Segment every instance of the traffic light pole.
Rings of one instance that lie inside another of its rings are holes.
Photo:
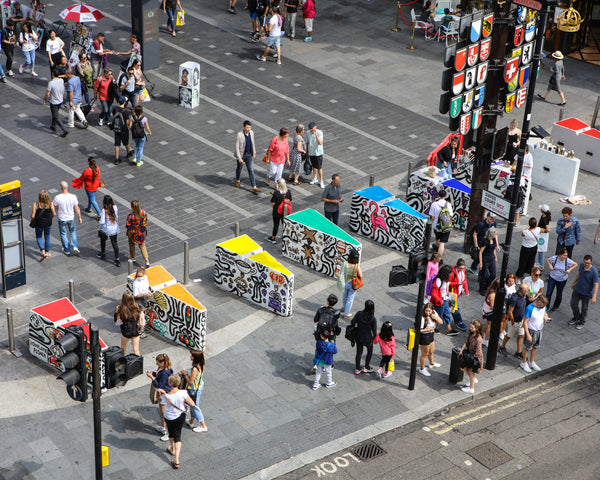
[[[496,293],[492,317],[492,325],[485,365],[486,370],[495,370],[502,314],[506,292],[504,282],[508,266],[509,256],[514,224],[514,218],[521,188],[520,187],[524,158],[525,147],[530,134],[530,121],[537,77],[541,56],[542,44],[543,44],[549,6],[557,3],[555,1],[542,2],[543,6],[540,12],[532,70],[530,76],[523,121],[521,141],[518,150],[517,165],[513,187],[509,216],[510,220],[507,225],[505,242],[502,246],[503,250],[503,256],[501,268],[499,289]]]
[[[90,324],[90,344],[92,352],[92,370],[93,388],[92,392],[93,406],[94,436],[95,470],[95,480],[102,480],[103,476],[102,457],[102,444],[101,421],[101,376],[99,332],[97,327]]]
[[[414,390],[415,386],[417,365],[418,359],[420,330],[426,283],[426,279],[424,274],[419,283],[419,287],[416,311],[414,325],[415,337],[411,360],[411,366],[408,390]],[[432,226],[432,221],[430,217],[426,224],[424,246],[425,255],[428,259],[431,238]]]

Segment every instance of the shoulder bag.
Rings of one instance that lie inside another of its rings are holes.
[[[149,397],[150,395],[150,400],[152,404],[157,404],[159,400],[160,394],[158,394],[157,389],[157,388],[152,381],[151,383],[150,392]]]
[[[355,265],[353,271],[352,282],[352,286],[353,290],[357,290],[361,288],[364,284],[364,283],[361,277],[358,277],[358,267],[359,266]]]

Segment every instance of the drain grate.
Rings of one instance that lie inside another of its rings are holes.
[[[492,442],[486,442],[466,452],[470,456],[487,468],[491,470],[513,459],[514,457],[507,453]]]
[[[367,461],[380,456],[386,453],[382,448],[373,441],[369,441],[352,450],[352,453],[358,457],[363,461]]]

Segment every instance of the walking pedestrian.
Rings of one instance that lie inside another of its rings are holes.
[[[277,6],[272,8],[273,15],[270,20],[267,28],[268,34],[267,44],[262,55],[257,56],[258,60],[265,62],[270,48],[274,47],[276,50],[277,65],[281,65],[282,61],[280,41],[281,39],[281,32],[283,21],[281,14],[281,9]]]
[[[488,288],[484,297],[484,302],[482,306],[482,319],[486,321],[485,330],[485,334],[483,342],[483,346],[488,347],[488,346],[493,318],[493,311],[496,293],[499,287],[500,279],[495,279]],[[501,327],[502,331],[502,339],[504,336],[504,327]]]
[[[144,92],[146,88],[146,83],[140,60],[137,58],[132,61],[131,67],[133,67],[135,81],[135,103],[134,107],[145,101],[145,96]]]
[[[571,288],[573,290],[570,303],[573,315],[573,318],[569,321],[569,325],[574,325],[578,330],[582,329],[585,323],[588,311],[589,304],[595,304],[598,290],[599,281],[598,270],[593,265],[593,260],[591,255],[585,255],[583,261],[573,282]],[[581,301],[581,309],[578,307]]]
[[[495,242],[495,239],[497,232],[496,228],[492,227],[488,229],[483,241],[479,240],[479,291],[480,295],[484,295],[488,287],[496,276],[497,250]]]
[[[111,94],[111,86],[114,82],[114,78],[112,75],[112,71],[110,68],[106,68],[103,75],[97,78],[94,85],[94,101],[100,99],[102,110],[99,117],[98,126],[109,125],[111,118],[110,105],[112,101]]]
[[[118,209],[110,195],[105,195],[103,201],[103,208],[100,215],[99,224],[100,250],[97,254],[97,257],[103,260],[105,259],[106,240],[109,239],[113,248],[115,258],[114,263],[117,267],[121,266],[120,262],[117,236],[120,230],[118,223]]]
[[[121,335],[121,347],[126,354],[128,341],[131,340],[134,355],[140,355],[140,331],[145,324],[145,319],[143,311],[138,307],[132,294],[128,290],[123,293],[120,305],[117,306],[115,312],[115,324],[120,327]]]
[[[568,251],[566,248],[562,248],[557,254],[547,259],[546,261],[550,269],[548,280],[547,292],[547,296],[550,306],[551,302],[552,306],[549,311],[551,313],[557,310],[560,306],[562,299],[563,290],[567,282],[568,276],[570,272],[578,267],[578,264],[568,257]],[[552,295],[554,291],[556,287],[556,296],[554,302],[552,304]]]
[[[321,200],[324,202],[324,214],[326,218],[336,225],[338,225],[339,217],[339,204],[343,202],[340,183],[341,182],[339,174],[333,174],[331,178],[331,182],[327,185],[323,191]]]
[[[284,5],[287,9],[287,13],[285,21],[285,33],[288,38],[293,41],[295,37],[296,24],[296,20],[299,4],[300,6],[300,0],[285,0]]]
[[[176,37],[176,20],[177,10],[183,10],[181,5],[180,0],[163,0],[162,4],[163,12],[168,15],[167,22],[167,30],[172,33],[172,37]]]
[[[94,86],[93,73],[93,69],[88,59],[87,53],[83,52],[79,56],[79,62],[76,67],[77,74],[81,81],[82,93],[86,101],[86,105],[90,105],[90,99],[89,92],[94,90]],[[93,112],[93,109],[89,110]]]
[[[128,260],[129,259],[135,262],[135,246],[138,245],[145,262],[145,268],[150,268],[150,263],[145,242],[145,238],[147,234],[147,216],[144,210],[141,209],[140,202],[134,199],[131,203],[131,211],[128,215],[126,221],[126,229],[128,238],[129,250]]]
[[[581,242],[581,228],[579,220],[574,216],[572,214],[572,209],[569,207],[564,207],[561,212],[563,217],[557,221],[556,231],[557,233],[557,242],[555,254],[564,247],[567,249],[569,258],[572,258],[573,247]]]
[[[445,245],[449,239],[451,228],[453,212],[451,203],[446,200],[447,194],[447,190],[441,190],[438,194],[440,198],[432,203],[429,209],[428,214],[432,219],[437,248],[438,253],[443,256]]]
[[[143,107],[139,105],[133,108],[133,113],[131,117],[131,136],[135,143],[135,148],[133,162],[138,167],[143,165],[142,157],[145,143],[147,138],[146,134],[150,136],[152,135],[147,117],[143,115]]]
[[[440,269],[432,284],[430,300],[434,307],[436,312],[440,317],[446,326],[446,334],[449,336],[456,336],[459,332],[452,328],[452,317],[449,304],[449,281],[452,271],[452,267],[445,264]]]
[[[25,60],[25,62],[19,66],[19,73],[23,74],[25,68],[29,67],[32,76],[37,77],[38,75],[35,71],[35,52],[39,45],[39,40],[37,34],[33,31],[30,23],[27,22],[23,24],[23,29],[20,35],[19,40]]]
[[[528,222],[528,228],[522,231],[521,235],[522,237],[519,259],[516,275],[518,279],[522,278],[526,274],[530,274],[535,262],[537,251],[540,228],[538,227],[536,218],[531,217]]]
[[[169,376],[168,382],[171,389],[169,393],[161,389],[159,392],[166,401],[166,405],[164,415],[167,426],[170,445],[166,449],[167,453],[173,456],[171,463],[172,468],[177,469],[180,467],[180,454],[182,446],[182,442],[181,435],[186,416],[185,404],[194,407],[194,403],[186,390],[180,390],[181,378],[179,375],[173,374]]]
[[[92,43],[90,50],[90,55],[91,63],[93,70],[93,79],[95,82],[97,78],[101,77],[105,68],[106,68],[108,55],[114,53],[113,51],[104,48],[105,34],[101,32],[97,34],[96,39]]]
[[[236,177],[235,184],[236,188],[240,188],[241,185],[240,178],[243,167],[245,164],[252,188],[252,193],[257,194],[261,191],[256,185],[256,183],[253,165],[256,155],[256,150],[254,137],[254,133],[252,130],[252,123],[248,120],[243,121],[243,130],[237,133],[235,145],[234,156],[236,160]]]
[[[545,323],[549,323],[552,319],[547,315],[546,308],[548,304],[548,300],[545,296],[541,295],[536,301],[528,306],[525,314],[523,323],[525,334],[523,362],[520,363],[520,368],[527,373],[531,373],[532,369],[539,372],[541,369],[535,361],[535,357],[542,338],[542,330]],[[529,354],[531,354],[529,363],[528,360]]]
[[[6,74],[11,77],[13,77],[12,67],[14,54],[14,49],[17,42],[14,28],[15,24],[14,20],[8,19],[6,22],[5,26],[0,32],[1,49],[4,53],[6,57]]]
[[[271,197],[271,203],[273,207],[272,216],[274,225],[272,235],[266,239],[275,245],[279,227],[279,223],[283,221],[284,211],[287,205],[289,209],[287,213],[291,213],[291,207],[292,195],[290,190],[288,190],[285,180],[283,178],[279,178],[276,188]]]
[[[336,386],[337,382],[333,381],[332,374],[333,355],[337,353],[337,348],[335,343],[331,341],[326,332],[321,332],[320,338],[316,343],[315,364],[317,368],[312,386],[312,390],[317,390],[321,387],[320,380],[323,370],[325,370],[326,376],[326,388],[331,388]]]
[[[356,350],[355,363],[355,369],[354,374],[358,375],[361,373],[371,373],[374,371],[370,364],[373,352],[373,341],[377,333],[377,322],[374,313],[374,302],[371,300],[365,300],[364,309],[356,313],[351,323],[355,331]],[[366,355],[364,367],[361,367],[362,352],[366,347]]]
[[[237,0],[229,0],[228,5],[229,5],[227,11],[231,14],[236,14],[235,7]]]
[[[517,347],[514,356],[518,358],[523,359],[522,349],[523,337],[524,336],[523,321],[524,314],[527,306],[527,295],[530,289],[529,285],[523,282],[522,282],[515,294],[511,295],[508,301],[507,315],[510,322],[507,332],[498,351],[507,357],[506,345],[511,338],[516,336]]]
[[[549,206],[545,204],[539,206],[541,213],[540,218],[538,222],[538,227],[540,228],[540,232],[538,240],[537,261],[536,265],[542,270],[544,269],[544,265],[545,255],[548,249],[549,234],[550,230],[551,214]]]
[[[438,324],[442,324],[443,322],[439,315],[435,312],[434,307],[431,303],[426,303],[423,308],[421,323],[420,328],[419,343],[421,351],[420,360],[420,366],[419,373],[427,377],[432,376],[426,366],[426,359],[429,359],[429,367],[433,368],[437,368],[441,367],[441,364],[434,361],[435,343],[435,330]]]
[[[251,20],[252,30],[252,42],[258,42],[257,36],[259,32],[258,14],[257,10],[258,4],[258,0],[247,0],[245,8],[248,10]]]
[[[469,329],[469,334],[465,342],[460,351],[461,355],[465,356],[466,352],[470,353],[468,361],[462,369],[468,375],[469,380],[461,390],[466,393],[474,394],[474,387],[476,382],[477,384],[476,374],[480,373],[483,367],[484,362],[482,349],[483,329],[481,321],[474,319],[471,323]]]
[[[127,108],[124,107],[128,100],[127,96],[120,96],[118,100],[118,105],[112,107],[112,117],[113,119],[111,125],[114,135],[115,159],[113,163],[117,165],[121,162],[120,158],[120,146],[123,145],[126,150],[127,158],[129,159],[133,157],[135,152],[131,149],[129,139],[129,132],[131,124],[131,111]]]
[[[49,38],[46,42],[46,49],[48,56],[49,60],[49,64],[51,75],[54,67],[59,65],[61,58],[65,56],[64,50],[64,43],[61,38],[56,36],[56,32],[53,30],[48,31]]]
[[[81,105],[83,100],[81,82],[80,78],[74,74],[73,68],[68,68],[66,74],[67,81],[66,86],[69,106],[67,127],[74,128],[74,116],[76,115],[84,129],[88,127],[88,123],[81,109]]]
[[[561,80],[565,80],[565,70],[563,62],[564,56],[560,51],[555,51],[551,56],[555,63],[550,69],[552,74],[549,80],[546,92],[542,95],[538,94],[539,98],[545,101],[547,96],[551,91],[555,91],[559,94],[561,101],[558,105],[562,106],[566,105],[566,100],[561,88]]]
[[[126,72],[122,73],[118,80],[120,95],[125,97],[130,102],[132,107],[134,107],[137,105],[136,80],[134,72],[134,68],[132,66],[128,68]]]
[[[317,124],[313,121],[308,124],[309,130],[306,135],[306,140],[310,162],[313,168],[313,180],[309,183],[312,184],[320,183],[321,188],[324,188],[322,164],[323,164],[323,132],[317,129]],[[313,0],[306,0],[311,1]]]
[[[359,264],[359,254],[355,249],[351,249],[347,259],[342,266],[337,281],[337,286],[339,290],[343,292],[343,296],[342,300],[345,319],[352,316],[351,311],[354,298],[358,290],[353,288],[355,279],[362,281],[363,276],[361,268]]]
[[[390,363],[392,362],[395,355],[395,340],[392,325],[389,321],[383,323],[379,334],[377,334],[373,340],[373,344],[379,344],[381,353],[381,358],[379,367],[377,371],[377,376],[380,378],[386,378],[392,375],[392,369],[390,369]]]
[[[198,433],[207,431],[207,427],[201,410],[199,406],[200,397],[204,388],[204,382],[203,375],[205,367],[205,361],[204,352],[197,350],[192,350],[190,354],[191,355],[192,367],[188,370],[183,370],[178,373],[185,378],[187,382],[187,391],[190,397],[194,401],[194,405],[190,410],[190,418],[187,425],[195,432]],[[194,427],[194,420],[200,422],[198,426]]]
[[[97,166],[95,157],[88,157],[88,168],[85,169],[80,177],[73,180],[72,186],[77,189],[83,186],[88,198],[88,206],[83,210],[88,213],[92,213],[92,208],[93,208],[98,219],[99,219],[101,212],[96,200],[95,195],[96,191],[100,188],[101,182],[101,173],[99,167]]]
[[[303,124],[296,125],[296,134],[294,138],[292,149],[290,153],[290,174],[287,181],[290,182],[294,185],[299,185],[299,176],[303,166],[303,158],[307,153],[305,141],[303,137],[305,130]]]
[[[58,71],[53,68],[52,75],[52,80],[49,81],[43,103],[44,107],[48,101],[50,103],[51,117],[52,118],[50,127],[53,132],[56,132],[56,126],[60,127],[63,132],[60,136],[64,138],[68,133],[59,115],[60,108],[63,103],[65,90],[64,81],[58,77]]]
[[[464,259],[459,258],[456,263],[456,264],[452,269],[449,280],[449,293],[456,295],[455,304],[454,308],[451,311],[454,323],[459,329],[463,331],[467,330],[467,326],[464,324],[461,313],[461,305],[460,298],[462,295],[469,296],[468,282],[466,276],[466,265]]]
[[[252,39],[255,43],[259,41],[259,38],[266,38],[266,33],[267,25],[266,27],[267,16],[269,15],[271,7],[271,0],[257,0],[257,4],[256,9],[258,17],[258,30]]]
[[[155,361],[157,366],[157,370],[153,372],[147,370],[146,374],[151,380],[156,390],[161,389],[168,393],[171,391],[171,387],[168,381],[169,376],[173,374],[173,371],[171,367],[171,361],[167,354],[162,353],[157,355]],[[169,437],[167,429],[167,425],[164,414],[167,403],[164,397],[158,394],[158,398],[154,400],[158,405],[161,424],[155,427],[156,431],[162,434],[160,441],[169,441]]]
[[[36,240],[41,253],[40,261],[50,257],[50,236],[52,225],[52,220],[56,213],[55,208],[47,191],[43,190],[39,192],[38,201],[33,204],[31,216],[31,223],[35,230]]]
[[[313,0],[306,0],[302,5],[302,13],[304,20],[306,35],[304,39],[305,42],[312,42],[312,36],[314,21],[316,14],[315,4]]]
[[[56,195],[53,201],[53,205],[58,210],[57,217],[62,246],[62,252],[68,256],[72,253],[79,256],[80,252],[78,247],[78,243],[75,223],[74,218],[77,214],[79,224],[83,223],[77,198],[75,195],[68,192],[68,185],[66,181],[61,181],[60,186],[61,193]]]

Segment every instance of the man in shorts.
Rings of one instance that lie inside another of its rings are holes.
[[[248,10],[252,25],[252,41],[257,42],[259,41],[258,37],[259,29],[258,14],[257,10],[258,4],[257,0],[248,0],[245,8]]]
[[[514,356],[523,360],[522,348],[524,332],[523,321],[527,305],[527,295],[530,289],[529,285],[523,282],[516,293],[512,295],[508,301],[507,307],[507,313],[510,324],[499,351],[502,355],[507,356],[506,344],[507,344],[511,337],[517,336],[517,350]]]
[[[128,98],[122,94],[118,100],[118,105],[112,107],[112,123],[114,135],[115,157],[114,164],[118,165],[121,161],[119,157],[120,151],[120,146],[123,145],[126,149],[128,158],[131,158],[134,154],[134,150],[130,149],[129,138],[129,131],[131,127],[131,113],[129,109],[125,108]]]
[[[315,184],[320,182],[320,187],[324,189],[322,164],[323,162],[323,132],[317,129],[317,124],[313,121],[308,124],[309,130],[306,135],[309,157],[313,170],[314,177],[310,184]]]
[[[548,303],[548,299],[545,295],[540,295],[535,302],[529,305],[526,310],[523,321],[523,325],[525,336],[523,361],[520,364],[520,368],[527,373],[531,373],[532,369],[539,372],[541,369],[535,362],[535,356],[541,341],[542,335],[542,330],[544,323],[548,323],[552,320],[547,316],[546,307]],[[531,353],[530,362],[528,362],[528,357]]]
[[[441,212],[444,208],[448,208],[451,218],[453,215],[452,207],[449,201],[446,200],[447,194],[446,190],[441,190],[439,193],[439,199],[431,204],[428,214],[432,219],[433,223],[433,227],[439,254],[443,255],[445,244],[449,241],[450,230],[443,232],[439,232],[437,229],[438,219]]]

